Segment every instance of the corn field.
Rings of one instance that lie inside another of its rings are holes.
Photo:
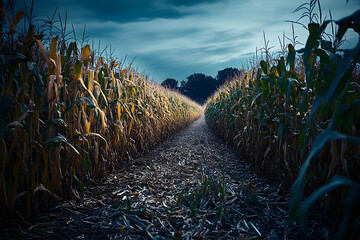
[[[18,11],[11,20],[5,8],[1,8],[2,19],[8,23],[1,26],[0,86],[0,202],[1,216],[12,215],[17,212],[28,218],[36,209],[48,207],[51,197],[66,200],[82,193],[85,185],[91,181],[106,176],[128,159],[143,153],[164,139],[196,119],[201,113],[201,107],[183,96],[152,83],[144,75],[140,74],[130,67],[122,68],[120,63],[111,58],[106,58],[99,55],[87,43],[80,47],[78,43],[66,41],[59,36],[50,37],[36,32],[35,27],[31,24],[26,33],[18,33],[17,26],[26,13]]]
[[[326,209],[340,209],[340,203],[343,202],[342,221],[338,230],[338,239],[343,239],[360,214],[359,204],[360,198],[360,91],[359,70],[360,42],[352,49],[340,51],[337,44],[342,41],[345,31],[351,28],[360,35],[359,22],[360,11],[338,21],[310,22],[307,27],[309,34],[305,47],[296,51],[293,44],[289,44],[286,52],[273,60],[268,55],[259,64],[259,68],[254,68],[225,85],[207,102],[205,113],[207,124],[219,135],[234,146],[253,167],[255,171],[291,188],[291,198],[289,206],[289,213],[292,218],[299,214],[301,223],[304,227],[306,214],[313,203],[320,198]],[[338,31],[331,42],[325,33],[326,27],[336,23]],[[336,188],[335,193],[327,194]],[[340,185],[346,187],[339,189]]]

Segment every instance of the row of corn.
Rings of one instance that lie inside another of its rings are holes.
[[[49,204],[51,198],[71,199],[74,194],[81,193],[84,189],[84,184],[107,175],[125,160],[140,154],[197,118],[201,113],[201,107],[181,95],[149,82],[145,76],[139,74],[130,68],[121,69],[115,60],[108,60],[95,55],[88,44],[78,50],[76,42],[65,45],[59,42],[58,37],[53,37],[48,45],[43,45],[41,34],[36,34],[32,25],[25,36],[13,31],[1,34],[3,51],[0,56],[0,206],[0,215],[19,213],[29,217],[33,211]],[[18,11],[13,19],[8,18],[10,28],[15,25],[24,14]]]
[[[309,36],[304,48],[297,51],[289,43],[287,54],[276,59],[272,65],[269,61],[261,61],[259,68],[243,74],[224,86],[208,101],[205,111],[206,122],[215,132],[234,145],[257,172],[279,182],[288,187],[292,186],[289,210],[292,218],[298,214],[303,225],[310,206],[318,199],[323,199],[325,207],[329,209],[338,209],[342,199],[345,203],[344,216],[338,235],[342,239],[360,214],[358,204],[360,196],[360,83],[355,68],[359,66],[360,42],[352,49],[337,52],[334,43],[325,39],[324,30],[331,21],[325,21],[321,24],[313,23],[308,24]],[[360,11],[337,22],[339,31],[336,36],[336,41],[341,41],[347,29],[352,28],[359,33],[359,29],[349,23],[349,19],[359,18]],[[347,186],[346,191],[337,190],[337,194],[327,194],[339,186]],[[300,59],[300,65],[294,64]]]

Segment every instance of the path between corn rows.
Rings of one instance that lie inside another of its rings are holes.
[[[206,125],[203,115],[188,127],[168,139],[153,150],[128,164],[122,170],[99,183],[90,185],[86,188],[83,200],[79,199],[54,206],[50,212],[41,214],[32,221],[18,228],[18,233],[28,239],[36,237],[48,239],[190,239],[300,239],[296,229],[288,226],[286,213],[288,197],[280,194],[278,187],[268,185],[266,181],[259,178],[251,171],[249,166],[242,162],[233,151],[212,134]],[[224,213],[221,222],[219,211],[221,204],[219,196],[211,194],[203,198],[202,206],[191,212],[191,201],[185,197],[199,189],[203,177],[222,179],[222,168],[223,160],[226,186],[226,197],[224,203]],[[183,192],[182,205],[179,204],[179,197]],[[313,229],[321,228],[314,224]]]

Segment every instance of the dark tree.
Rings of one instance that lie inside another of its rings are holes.
[[[168,78],[162,82],[161,85],[162,86],[172,89],[178,89],[178,81],[172,78]]]
[[[187,96],[201,104],[205,103],[206,99],[211,96],[217,88],[218,84],[218,82],[214,78],[210,76],[206,76],[205,74],[197,73],[195,73],[187,77],[187,81],[181,81],[181,85],[180,90],[183,94]]]
[[[218,82],[219,85],[221,85],[228,80],[230,80],[235,77],[241,74],[240,70],[239,70],[235,68],[225,68],[225,69],[218,71],[217,77],[216,78]]]

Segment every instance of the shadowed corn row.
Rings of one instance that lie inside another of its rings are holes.
[[[300,221],[304,226],[306,214],[313,203],[318,199],[322,199],[326,209],[339,209],[339,204],[344,200],[343,217],[338,234],[339,239],[346,236],[360,214],[358,203],[360,199],[360,146],[360,87],[356,72],[359,65],[360,42],[352,49],[337,52],[335,44],[323,38],[323,33],[330,20],[319,24],[313,22],[308,25],[309,36],[304,48],[297,51],[289,44],[286,56],[281,56],[272,64],[268,61],[260,61],[260,67],[240,76],[224,86],[208,101],[205,111],[206,123],[219,135],[235,146],[256,171],[291,188],[291,199],[289,207],[290,216],[299,215]],[[336,41],[341,42],[346,29],[353,28],[358,34],[360,24],[353,19],[359,19],[360,10],[352,15],[336,22],[338,26]],[[303,73],[298,72],[295,62],[298,53],[300,54]],[[347,190],[338,190],[337,194],[326,194],[339,186],[348,186]],[[350,21],[355,21],[357,25],[351,25]],[[307,198],[303,201],[304,191]]]
[[[13,19],[8,18],[10,29],[8,33],[2,33],[1,45],[3,52],[0,56],[0,209],[0,215],[9,214],[13,215],[16,211],[28,217],[34,210],[49,206],[49,196],[66,200],[71,199],[73,195],[83,191],[84,183],[105,176],[125,160],[140,154],[175,132],[187,125],[201,114],[201,107],[178,93],[172,92],[149,82],[145,76],[139,74],[130,68],[121,69],[115,60],[109,60],[96,56],[88,44],[79,50],[75,42],[65,45],[59,42],[57,37],[53,37],[49,45],[44,47],[41,34],[36,34],[32,25],[26,35],[17,34],[13,29],[25,13],[19,11]],[[7,12],[2,8],[2,14]]]

